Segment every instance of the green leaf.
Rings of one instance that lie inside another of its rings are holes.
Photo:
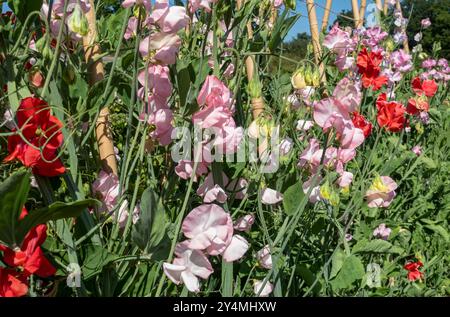
[[[329,278],[331,279],[335,277],[341,269],[344,263],[346,256],[345,251],[340,249],[333,255],[332,260],[332,267]]]
[[[393,246],[390,242],[380,239],[377,239],[367,242],[367,240],[362,240],[355,245],[352,250],[352,253],[356,254],[357,253],[367,252],[370,253],[395,253],[399,254],[403,253],[403,249],[399,247],[395,246]]]
[[[43,0],[9,0],[7,1],[9,8],[12,8],[11,9],[21,22],[24,22],[29,14],[34,11],[38,11],[42,8]]]
[[[448,242],[450,241],[450,237],[448,232],[445,228],[440,225],[427,224],[429,225],[424,225],[424,227],[433,231],[438,234],[439,234],[444,238],[446,242]]]
[[[152,248],[157,246],[163,238],[166,230],[165,211],[161,201],[157,194],[149,187],[143,193],[140,206],[141,210],[140,217],[137,223],[133,226],[132,233],[132,240],[139,248],[145,252],[149,252]]]
[[[283,195],[283,204],[285,212],[288,215],[293,215],[302,201],[305,195],[303,191],[302,184],[301,182],[297,182],[286,190]]]
[[[70,203],[56,202],[47,207],[36,210],[31,211],[24,219],[19,222],[15,234],[15,240],[17,245],[21,245],[22,242],[27,233],[34,227],[40,224],[48,223],[46,222],[51,221],[58,220],[60,219],[78,217],[88,206],[93,206],[99,203],[97,200],[92,199],[88,199]]]
[[[11,248],[14,248],[20,245],[16,239],[16,233],[21,212],[24,205],[27,199],[30,187],[30,171],[23,170],[13,174],[0,185],[0,242],[1,242]]]
[[[356,281],[361,279],[364,277],[365,273],[364,267],[359,258],[353,255],[347,257],[344,262],[340,271],[334,280],[331,281],[332,287],[336,290],[348,288]]]
[[[87,253],[86,257],[83,262],[82,268],[83,276],[84,280],[87,280],[99,274],[103,269],[103,267],[110,263],[118,258],[118,256],[111,253],[107,250],[100,246],[95,245],[87,248]]]

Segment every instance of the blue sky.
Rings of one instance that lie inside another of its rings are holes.
[[[295,25],[290,31],[287,36],[286,40],[289,40],[296,36],[299,33],[305,32],[309,34],[310,33],[308,21],[307,11],[306,4],[305,0],[297,0],[297,12],[301,13],[301,16]],[[343,10],[347,10],[351,9],[351,1],[347,0],[334,0],[332,6],[329,21],[330,25],[336,18],[336,14],[341,12]],[[327,0],[316,0],[316,12],[318,20],[320,27],[324,11],[323,7],[324,7]],[[6,7],[7,7],[5,2],[2,9],[4,11]]]
[[[297,0],[297,12],[301,13],[301,16],[294,27],[290,31],[287,36],[286,40],[292,39],[294,37],[299,33],[305,32],[310,34],[308,19],[307,9],[305,0]],[[342,10],[351,10],[351,0],[333,0],[332,6],[330,14],[329,23],[330,25],[336,18],[338,13],[341,13]],[[320,28],[324,12],[323,6],[324,8],[327,0],[315,0],[316,6],[316,13],[319,25]]]

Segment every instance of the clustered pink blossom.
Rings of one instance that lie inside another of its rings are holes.
[[[168,103],[168,100],[172,93],[172,85],[170,79],[170,71],[168,66],[175,63],[178,52],[181,45],[181,39],[176,33],[186,27],[189,22],[189,18],[186,13],[185,8],[180,6],[170,6],[168,0],[156,0],[152,8],[152,1],[144,0],[127,0],[122,3],[122,7],[145,6],[145,12],[152,12],[146,16],[134,16],[129,19],[127,30],[124,37],[126,39],[130,39],[136,36],[139,22],[141,20],[141,28],[147,28],[151,30],[150,35],[145,38],[140,42],[139,49],[140,54],[144,61],[148,63],[147,67],[140,71],[138,78],[140,86],[138,93],[139,98],[146,103],[144,111],[139,117],[153,127],[150,136],[157,141],[163,146],[170,144],[172,140],[171,136],[174,128],[172,124],[173,118],[173,114]],[[141,9],[137,14],[143,14]]]
[[[446,82],[450,81],[450,68],[447,60],[444,58],[437,60],[429,58],[422,62],[422,68],[426,70],[421,74],[421,79],[425,80],[429,79],[433,79],[437,81]]]
[[[382,30],[380,26],[376,26],[374,27],[370,27],[363,31],[362,36],[362,44],[367,47],[368,47],[372,50],[378,50],[379,48],[378,46],[380,42],[382,42],[388,35],[388,33]]]
[[[187,215],[182,224],[182,232],[187,239],[177,245],[175,253],[176,257],[172,263],[164,263],[163,267],[166,275],[176,284],[184,284],[190,292],[198,292],[200,289],[198,278],[207,279],[213,270],[207,256],[216,256],[221,255],[226,262],[231,262],[236,261],[243,257],[249,247],[249,243],[242,236],[234,234],[234,230],[232,220],[230,214],[226,212],[220,206],[213,204],[206,204],[195,208]]]
[[[325,37],[323,44],[326,47],[336,55],[335,63],[339,70],[342,71],[351,68],[354,64],[354,57],[350,56],[349,53],[353,52],[357,43],[355,39],[356,38],[352,38],[350,33],[341,29],[337,23],[336,23]]]

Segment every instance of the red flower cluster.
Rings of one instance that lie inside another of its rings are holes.
[[[57,151],[63,142],[63,136],[61,131],[62,123],[55,117],[50,115],[50,111],[46,102],[38,98],[29,97],[22,100],[19,108],[17,112],[17,118],[19,130],[21,131],[25,140],[18,134],[13,135],[8,138],[8,149],[10,154],[3,161],[8,162],[17,159],[24,165],[33,169],[33,173],[44,176],[56,176],[65,173],[65,168],[60,159],[57,158]]]
[[[27,278],[32,275],[36,275],[43,278],[51,276],[55,274],[56,270],[50,262],[46,258],[40,246],[46,241],[46,225],[42,224],[35,227],[26,235],[20,250],[13,250],[0,244],[0,249],[3,253],[3,262],[11,267],[19,268],[19,270],[0,268],[0,297],[18,297],[26,295],[28,291]],[[27,216],[27,210],[23,208],[20,220]]]
[[[371,87],[375,91],[379,90],[383,85],[387,83],[388,79],[386,76],[380,76],[380,65],[382,61],[382,56],[380,52],[372,52],[368,53],[367,49],[363,48],[358,55],[357,60],[358,71],[362,76],[362,84],[365,89]]]
[[[372,130],[372,124],[362,115],[357,112],[353,112],[352,115],[352,121],[355,127],[360,129],[363,131],[364,135],[365,139],[366,138],[371,134]]]
[[[406,111],[405,107],[399,103],[394,101],[388,102],[385,92],[377,98],[376,105],[378,110],[377,117],[377,121],[380,127],[385,127],[388,131],[393,132],[397,132],[401,131],[404,127],[406,123],[405,113]]]
[[[404,267],[404,269],[408,270],[408,280],[412,281],[416,281],[418,279],[422,279],[424,274],[423,273],[419,271],[419,268],[423,266],[422,262],[420,261],[416,261],[418,262],[408,262]]]
[[[419,77],[415,77],[412,82],[412,87],[417,96],[408,100],[407,112],[412,115],[416,115],[422,112],[429,112],[429,105],[428,98],[433,97],[437,91],[438,87],[434,80],[424,80],[422,83]]]

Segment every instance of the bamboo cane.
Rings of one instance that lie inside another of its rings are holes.
[[[352,8],[354,19],[355,27],[359,27],[360,23],[359,9],[358,2],[357,0],[351,0],[352,2]]]
[[[381,12],[383,9],[382,0],[376,0],[376,5],[377,9]]]
[[[83,39],[83,44],[85,55],[85,59],[88,66],[88,81],[91,86],[104,78],[104,68],[101,58],[97,58],[101,53],[100,47],[96,41],[97,36],[96,25],[96,17],[94,4],[94,0],[90,0],[90,10],[86,15],[89,26],[89,32]],[[103,170],[118,176],[118,169],[114,149],[114,145],[110,128],[109,115],[109,110],[107,106],[101,110],[96,123],[96,137],[100,155]]]
[[[409,53],[410,49],[409,51],[409,45],[407,37],[403,42],[403,47],[406,53]],[[399,0],[397,0],[396,3],[396,8],[401,14],[402,12],[401,4]]]
[[[361,0],[361,4],[359,14],[360,19],[359,26],[360,27],[364,25],[365,12],[366,8],[366,0]]]
[[[312,39],[313,46],[315,59],[316,63],[319,63],[321,54],[321,48],[319,38],[318,25],[316,13],[314,0],[307,0],[308,20],[309,18],[310,31]]]
[[[383,11],[385,16],[387,15],[388,11],[388,0],[384,0],[384,4]]]
[[[326,32],[327,27],[328,27],[330,11],[331,10],[332,0],[327,0],[325,8],[324,15],[322,22],[321,28],[321,32]]]
[[[262,97],[257,98],[252,98],[251,102],[252,106],[252,111],[253,119],[257,119],[264,110],[264,101]],[[254,79],[255,67],[254,56],[248,56],[245,61],[247,77],[249,84]],[[253,31],[250,21],[247,25],[247,31],[249,40],[253,39]],[[245,0],[237,0],[237,9],[240,10]]]

